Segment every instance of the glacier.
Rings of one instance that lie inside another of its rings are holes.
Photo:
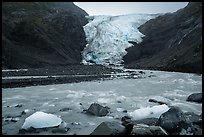
[[[84,26],[83,27],[85,32],[87,44],[83,51],[82,52],[82,63],[86,65],[87,64],[91,64],[96,63],[94,64],[109,65],[121,65],[123,62],[122,57],[127,54],[126,49],[134,45],[128,42],[132,41],[131,42],[141,43],[142,39],[145,35],[141,33],[138,29],[138,27],[145,23],[147,21],[151,19],[155,18],[161,14],[128,14],[126,15],[111,16],[107,15],[87,16],[85,17],[88,19],[89,23]]]

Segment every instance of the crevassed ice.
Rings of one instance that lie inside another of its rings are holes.
[[[139,26],[143,24],[147,21],[160,15],[158,14],[128,14],[130,15],[110,16],[105,15],[93,16],[87,16],[89,23],[84,26],[84,29],[86,37],[87,44],[82,53],[83,60],[82,61],[83,64],[89,64],[93,63],[105,65],[114,64],[120,64],[123,62],[122,57],[128,53],[124,50],[134,45],[128,42],[129,41],[130,41],[138,43],[142,42],[142,39],[145,35],[141,33],[138,29]]]

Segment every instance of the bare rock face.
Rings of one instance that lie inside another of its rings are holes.
[[[202,73],[202,2],[190,2],[185,8],[181,9],[176,12],[172,13],[167,13],[156,18],[148,21],[144,24],[139,27],[139,30],[146,36],[143,38],[143,42],[127,49],[127,54],[124,58],[124,63],[127,68],[132,68],[155,69],[173,71],[189,72]]]
[[[80,64],[81,58],[81,52],[84,48],[86,44],[85,34],[82,26],[89,22],[85,18],[88,14],[83,10],[78,7],[71,2],[7,2],[3,2],[2,5],[2,68],[38,68],[54,66],[63,66],[73,64]]]

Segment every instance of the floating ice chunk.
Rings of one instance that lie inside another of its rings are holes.
[[[106,96],[106,93],[99,93],[98,97],[99,96]]]
[[[24,112],[27,113],[31,110],[28,109],[25,109]]]
[[[119,112],[123,112],[125,110],[122,108],[117,108],[115,109]]]
[[[57,90],[55,89],[57,88],[51,88],[48,90],[53,91]]]
[[[111,101],[111,99],[107,98],[99,98],[97,101],[100,103],[110,103]]]
[[[90,122],[87,123],[92,126],[96,125],[96,123]]]
[[[36,112],[27,118],[26,118],[24,123],[22,127],[22,129],[27,129],[31,127],[35,128],[39,128],[54,127],[60,125],[62,121],[62,119],[55,115],[46,113],[39,111],[37,112]]]
[[[124,96],[120,96],[116,98],[116,101],[122,101],[126,100],[126,97]]]
[[[70,98],[81,98],[85,96],[87,94],[85,93],[81,92],[83,93],[74,92],[69,94],[65,97]]]
[[[159,118],[161,114],[169,110],[169,107],[167,105],[163,104],[164,105],[159,105],[151,107],[149,107],[138,109],[132,112],[127,113],[132,117],[134,118],[132,119],[138,120],[146,118]]]

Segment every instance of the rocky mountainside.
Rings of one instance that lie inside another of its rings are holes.
[[[86,44],[86,40],[83,28],[83,26],[89,21],[85,18],[88,14],[83,10],[78,7],[71,2],[3,2],[2,5],[2,68],[36,68],[53,66],[63,66],[73,64],[80,64],[81,58],[81,52],[84,48]]]
[[[172,13],[167,13],[154,19],[149,20],[144,24],[139,27],[139,29],[146,37],[143,38],[143,42],[139,44],[133,43],[136,45],[127,49],[127,54],[124,58],[124,63],[127,68],[157,69],[162,70],[174,71],[189,72],[202,73],[202,3],[198,2],[190,2],[185,8],[181,9],[176,12]]]

